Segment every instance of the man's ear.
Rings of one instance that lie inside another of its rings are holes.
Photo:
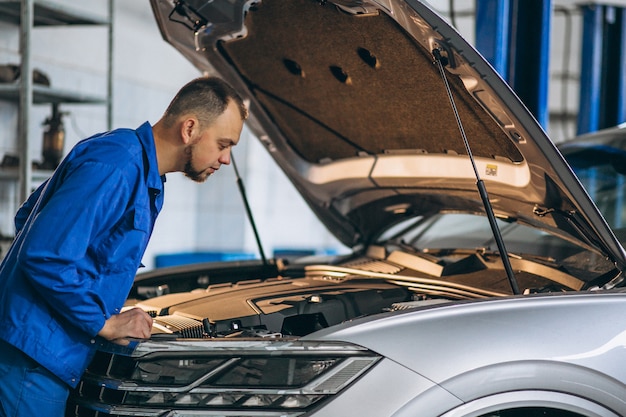
[[[181,138],[184,144],[191,143],[194,136],[196,130],[198,126],[198,121],[192,117],[188,117],[183,120],[180,127],[181,133]]]

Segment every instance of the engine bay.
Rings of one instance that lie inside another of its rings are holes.
[[[283,268],[283,274],[272,278],[220,283],[187,291],[168,294],[139,301],[129,306],[140,307],[154,317],[153,336],[159,338],[280,337],[300,337],[330,326],[364,316],[462,299],[475,299],[510,295],[505,275],[496,255],[475,254],[455,255],[447,264],[436,257],[422,257],[404,252],[393,252],[384,258],[377,257],[373,254],[349,259],[335,264],[311,264],[295,269]],[[541,292],[558,292],[568,290],[568,285],[581,285],[573,277],[545,265],[515,259],[516,273],[526,293]],[[548,271],[553,279],[547,279],[539,273]],[[199,278],[198,285],[205,281]]]
[[[305,278],[301,279],[278,279],[267,282],[240,283],[227,286],[210,287],[198,298],[200,291],[190,293],[184,302],[180,294],[172,294],[138,303],[137,306],[149,312],[154,318],[153,334],[157,337],[208,338],[219,337],[295,337],[307,335],[317,330],[359,317],[393,310],[397,304],[420,301],[411,290],[379,280],[346,280],[340,283],[331,281]]]

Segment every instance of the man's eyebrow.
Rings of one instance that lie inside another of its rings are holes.
[[[233,139],[225,138],[220,138],[222,139],[218,139],[218,142],[223,145],[234,146],[236,145],[235,141],[231,140]]]

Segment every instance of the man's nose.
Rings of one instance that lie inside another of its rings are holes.
[[[229,165],[230,164],[231,156],[230,158],[231,152],[230,148],[227,148],[222,154],[218,160],[221,164],[225,165]]]

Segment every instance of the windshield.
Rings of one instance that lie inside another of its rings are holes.
[[[591,197],[622,244],[626,244],[626,212],[624,204],[626,200],[626,180],[625,176],[626,162],[626,152],[615,147],[602,145],[580,145],[576,150],[567,152],[566,157],[572,168]]]
[[[379,238],[378,243],[387,247],[391,251],[396,247],[437,257],[442,261],[449,260],[451,256],[470,253],[491,254],[497,253],[498,249],[488,220],[485,216],[461,213],[445,213],[426,218],[422,217],[408,220],[396,225]],[[498,219],[498,224],[508,252],[511,257],[530,260],[564,270],[585,282],[589,282],[614,269],[614,265],[603,257],[571,242],[537,229],[513,222],[508,222]]]
[[[426,218],[404,222],[387,231],[379,241],[389,240],[411,246],[416,250],[423,251],[431,251],[437,249],[465,249],[480,250],[492,252],[498,250],[488,220],[485,216],[460,213],[442,214]],[[559,259],[580,252],[581,248],[567,241],[560,239],[542,231],[515,223],[505,222],[499,219],[497,221],[508,251],[512,253],[523,253]]]

